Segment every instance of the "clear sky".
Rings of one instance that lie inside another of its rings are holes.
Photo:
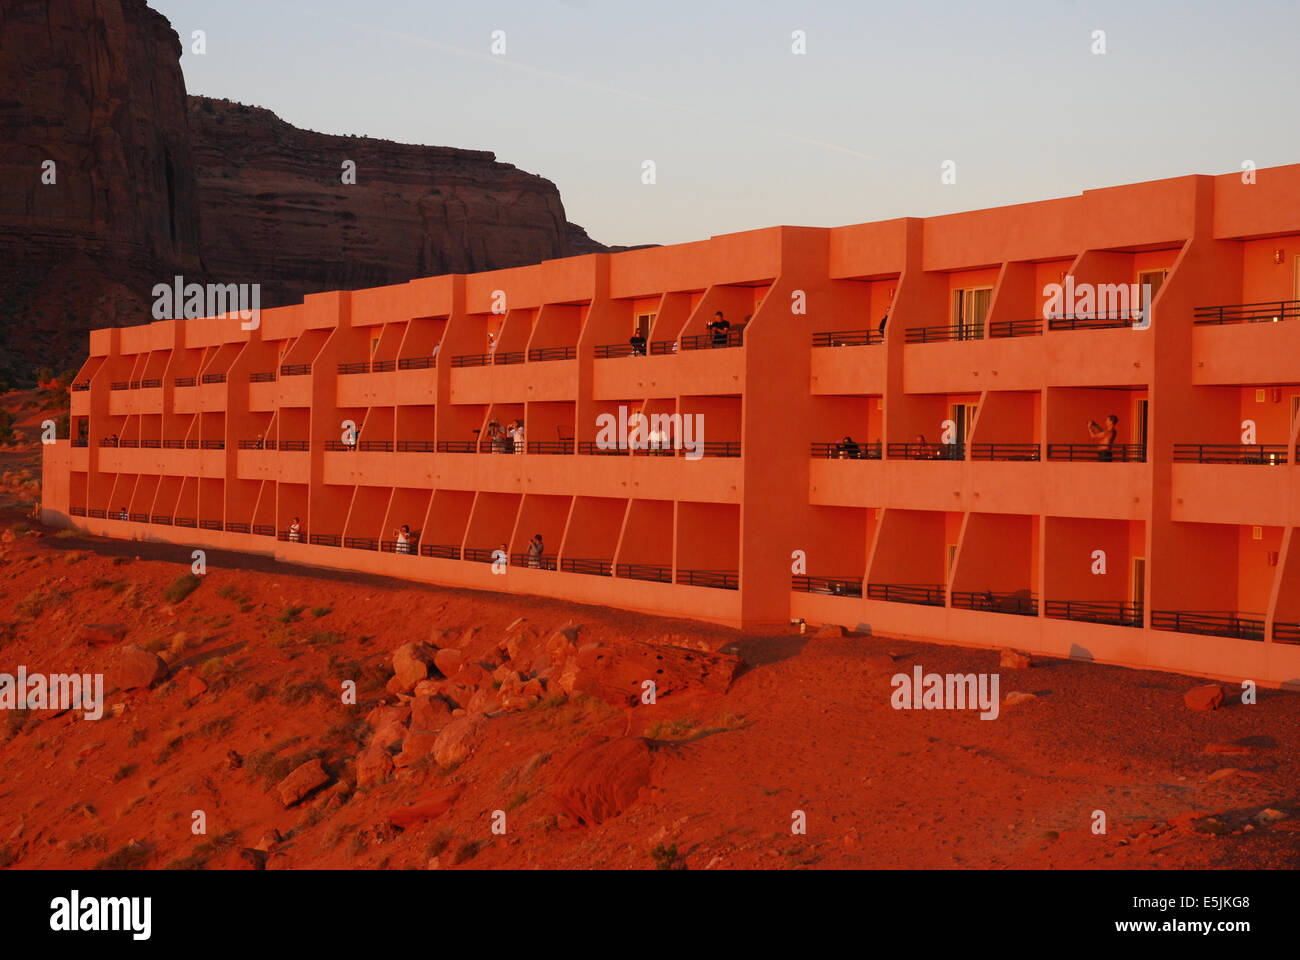
[[[570,218],[605,244],[670,243],[779,224],[822,226],[943,213],[1075,194],[1084,189],[1189,174],[1235,172],[1246,159],[1261,167],[1300,162],[1300,1],[1258,0],[1248,3],[1148,0],[899,0],[455,0],[149,0],[174,24],[185,48],[182,63],[189,91],[267,107],[292,124],[319,131],[494,151],[498,159],[556,182]],[[191,52],[191,32],[206,33],[206,53]],[[505,32],[505,55],[491,53],[493,31]],[[941,183],[942,163],[955,162],[956,184]],[[645,160],[655,161],[655,185],[641,183]],[[796,29],[806,35],[806,54],[791,52]],[[1092,53],[1096,30],[1105,31],[1105,54]]]

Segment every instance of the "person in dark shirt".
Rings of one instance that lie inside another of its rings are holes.
[[[851,436],[845,436],[838,446],[840,458],[845,459],[856,459],[860,457],[860,448],[858,444],[852,440]]]
[[[714,319],[705,324],[712,336],[712,346],[727,346],[730,323],[725,318],[721,310],[715,312]]]
[[[634,334],[629,340],[632,350],[632,356],[644,356],[646,353],[646,339],[639,332]]]

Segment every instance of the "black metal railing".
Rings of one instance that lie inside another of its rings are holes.
[[[399,358],[397,362],[397,369],[402,370],[410,370],[427,369],[436,367],[437,360],[436,356],[423,356],[419,357]]]
[[[279,371],[281,376],[299,376],[311,374],[311,363],[298,363],[296,364],[282,364]]]
[[[459,545],[449,544],[422,544],[419,548],[419,554],[424,557],[459,560],[461,552]]]
[[[526,357],[525,351],[502,351],[498,350],[494,356],[492,361],[494,365],[509,365],[524,364]]]
[[[1261,641],[1264,637],[1264,619],[1260,615],[1231,612],[1166,611],[1153,610],[1151,616],[1152,629]]]
[[[684,336],[680,338],[680,351],[685,351],[743,346],[744,326],[723,331],[709,332],[700,335]]]
[[[559,346],[555,347],[532,348],[527,351],[527,358],[529,362],[542,362],[575,359],[577,355],[577,346]]]
[[[136,439],[120,439],[117,444],[118,448],[130,449],[139,449],[139,441]]]
[[[739,590],[738,573],[734,571],[692,570],[677,570],[675,582],[680,585],[686,585],[716,589]]]
[[[249,383],[273,382],[277,379],[277,375],[275,371],[267,372],[253,372],[249,374]]]
[[[412,452],[431,453],[436,452],[436,444],[434,441],[422,440],[400,440],[395,442],[395,450],[398,452]]]
[[[631,343],[621,344],[597,345],[594,349],[594,356],[598,359],[618,358],[634,356],[643,356],[647,351],[643,348],[639,351]]]
[[[140,523],[149,523],[149,516],[147,513],[137,512],[128,513],[129,522]]]
[[[842,459],[858,459],[881,460],[881,445],[879,441],[868,443],[846,443],[842,441],[837,443],[811,443],[811,454],[813,458]]]
[[[1043,320],[1035,318],[1027,320],[989,321],[989,339],[1042,335],[1043,331]]]
[[[143,389],[152,389],[161,388],[164,382],[159,378],[148,378],[140,381],[140,387]]]
[[[244,449],[257,450],[266,449],[268,441],[264,439],[260,440],[239,440],[237,449]],[[275,441],[269,441],[272,443]]]
[[[110,384],[110,391],[125,391],[129,389],[129,381],[115,381]]]
[[[72,392],[82,392],[90,390],[90,381],[80,381],[72,384],[71,389]]]
[[[1300,319],[1300,301],[1273,301],[1245,304],[1199,307],[1194,309],[1194,323],[1198,325],[1218,325],[1244,323],[1277,322]]]
[[[561,440],[549,441],[526,441],[527,452],[533,454],[544,454],[557,455],[574,454],[574,440],[570,438]]]
[[[867,597],[871,599],[931,606],[945,606],[945,586],[939,585],[869,583],[867,587]]]
[[[615,575],[620,578],[666,583],[672,583],[672,570],[671,566],[640,563],[621,563],[616,565]]]
[[[1300,622],[1275,621],[1273,627],[1273,638],[1275,642],[1287,644],[1300,644]]]
[[[98,445],[101,447],[113,447],[115,448],[120,446],[121,442],[119,438],[109,437],[101,438]]]
[[[139,441],[139,447],[146,449],[160,449],[162,445],[162,441],[159,439],[143,439]]]
[[[572,559],[566,558],[560,561],[560,571],[565,572],[608,577],[613,575],[613,565],[611,560],[595,559]]]
[[[1094,443],[1048,443],[1047,448],[1047,459],[1051,461],[1122,462],[1146,462],[1146,449],[1144,444],[1114,444],[1107,448],[1103,448]]]
[[[173,518],[169,515],[152,515],[150,521],[154,525],[173,526]]]
[[[340,547],[342,543],[342,539],[340,535],[321,534],[311,534],[308,540],[309,544],[333,547]]]
[[[275,446],[268,444],[268,449],[277,449],[281,451],[297,451],[295,452],[308,451],[310,448],[310,440],[279,440],[274,442]]]
[[[463,560],[473,562],[493,562],[497,559],[498,549],[476,548],[466,547],[463,551]],[[503,561],[507,558],[502,557]]]
[[[262,524],[254,524],[252,527],[252,534],[260,536],[276,536],[276,531],[274,525]]]
[[[397,369],[397,360],[376,360],[371,362],[370,367],[370,371],[374,373],[391,372]]]
[[[683,442],[679,452],[681,456],[694,459],[700,457],[739,458],[741,454],[741,441],[706,441],[702,443],[692,442],[689,447]]]
[[[983,339],[983,324],[950,324],[922,327],[915,327],[905,330],[905,343],[910,344],[973,340]]]
[[[951,605],[955,608],[1027,616],[1037,616],[1038,608],[1037,599],[1027,591],[1016,593],[985,591],[951,591]]]
[[[669,355],[678,353],[678,346],[676,340],[668,340],[666,341],[655,341],[651,342],[649,351],[650,355]]]
[[[510,565],[535,569],[556,570],[558,558],[554,555],[544,555],[534,556],[526,552],[511,554],[509,559]]]
[[[1177,463],[1200,463],[1205,464],[1216,463],[1277,465],[1288,463],[1288,445],[1283,443],[1246,445],[1240,444],[1218,444],[1174,443],[1173,460]]]
[[[900,443],[892,442],[887,445],[887,456],[891,459],[922,460],[963,460],[965,456],[965,445],[961,443],[937,443],[921,442]]]
[[[249,534],[251,531],[250,524],[241,522],[226,522],[224,525],[225,532],[244,534]]]
[[[580,441],[577,445],[578,453],[584,455],[629,455],[631,447],[625,446],[609,447],[594,441]]]
[[[197,528],[197,521],[195,518],[185,517],[175,517],[174,520],[173,525],[177,527],[192,528]]]
[[[817,332],[812,335],[812,347],[826,347],[883,344],[884,334],[879,330],[858,330]]]
[[[419,551],[416,536],[410,535],[405,541],[395,540],[382,540],[379,545],[380,552],[391,553],[399,555],[418,555]]]
[[[1143,627],[1143,605],[1124,601],[1071,601],[1047,600],[1044,605],[1045,615],[1050,618],[1072,620],[1132,627]]]
[[[436,441],[436,451],[446,453],[473,453],[477,452],[478,446],[477,441],[472,440],[456,441]]]
[[[1039,443],[1006,442],[989,442],[970,444],[970,459],[977,461],[1036,461],[1040,460],[1041,451]]]
[[[199,520],[199,528],[202,529],[214,531],[220,531],[223,529],[223,525],[221,521],[211,520]]]
[[[106,519],[106,509],[88,509],[85,515],[89,518]]]
[[[85,437],[80,437],[78,438],[74,438],[71,442],[71,446],[74,448],[87,448],[89,445],[89,440]]]
[[[69,508],[69,515],[77,517],[86,517],[87,513],[86,508],[73,506]]]
[[[1094,315],[1080,314],[1063,317],[1048,317],[1048,330],[1085,330],[1112,329],[1128,327],[1142,320],[1142,310],[1121,311],[1107,315]]]
[[[193,377],[184,377],[174,379],[174,386],[178,388],[189,387],[193,387],[197,385],[197,379]]]
[[[826,595],[862,598],[864,582],[862,578],[835,578],[804,576],[793,576],[792,581],[792,590],[797,592]]]
[[[297,532],[287,529],[277,532],[276,536],[278,541],[284,542],[307,543],[307,536],[306,531],[301,528]]]
[[[478,367],[491,365],[493,361],[493,354],[488,354],[483,354],[463,355],[453,356],[450,364],[452,368],[463,367]]]
[[[348,537],[343,540],[344,548],[376,551],[379,549],[379,540],[372,538]]]
[[[340,375],[363,374],[370,372],[370,363],[365,361],[358,362],[342,362],[337,365],[337,371]]]
[[[201,375],[201,384],[214,384],[225,383],[228,376],[224,373],[209,373]]]

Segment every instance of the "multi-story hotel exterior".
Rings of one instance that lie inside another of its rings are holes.
[[[1085,192],[1082,196],[960,214],[822,229],[778,227],[691,243],[308,297],[302,305],[262,311],[255,330],[235,318],[164,321],[91,333],[90,356],[72,388],[72,436],[45,447],[44,521],[102,534],[269,554],[290,561],[751,626],[793,619],[1279,684],[1300,680],[1300,164],[1243,175],[1197,176]],[[634,413],[678,415],[671,443],[702,423],[702,451],[609,448],[602,430]],[[1100,311],[1077,292],[1145,283],[1155,299]],[[523,421],[523,443],[497,436],[493,426]],[[1113,446],[1098,445],[1108,414],[1118,417]],[[1077,297],[1049,302],[1053,284]],[[731,330],[709,327],[720,310]]]

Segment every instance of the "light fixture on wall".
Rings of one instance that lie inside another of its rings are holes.
[[[1280,265],[1284,263],[1285,257],[1285,251],[1281,248],[1276,248],[1273,252],[1273,259],[1275,264]]]

